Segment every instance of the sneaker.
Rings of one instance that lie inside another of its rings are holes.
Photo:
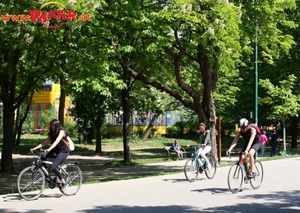
[[[66,183],[64,183],[61,188],[62,192],[63,191],[67,189],[69,185]]]
[[[210,171],[212,167],[210,163],[207,165],[208,172],[209,171]]]
[[[251,172],[247,174],[247,177],[250,179],[255,177],[255,173],[253,172]]]

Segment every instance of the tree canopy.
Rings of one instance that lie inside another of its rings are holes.
[[[0,99],[3,103],[3,119],[4,125],[1,171],[13,171],[12,159],[14,119],[14,111],[44,80],[51,79],[61,83],[64,92],[78,92],[78,97],[82,97],[85,90],[102,100],[113,97],[114,89],[121,90],[123,106],[130,105],[130,78],[139,81],[171,96],[185,107],[195,111],[200,121],[206,122],[211,130],[211,135],[215,144],[216,113],[228,116],[229,108],[238,110],[231,113],[231,120],[247,113],[253,100],[251,85],[252,81],[253,45],[258,44],[259,48],[260,64],[274,64],[281,54],[288,54],[288,50],[295,44],[291,29],[295,27],[296,14],[292,12],[296,7],[295,1],[234,1],[218,0],[194,1],[186,0],[152,1],[139,0],[125,1],[70,1],[53,2],[31,1],[24,2],[10,1],[0,3],[0,15],[28,14],[30,10],[39,8],[53,11],[58,8],[85,14],[86,21],[58,20],[54,18],[41,22],[2,20],[0,36]],[[63,24],[58,29],[48,28],[56,24]]]

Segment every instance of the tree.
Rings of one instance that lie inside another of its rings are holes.
[[[37,88],[48,79],[58,79],[59,76],[66,73],[66,70],[60,71],[65,68],[58,62],[61,61],[64,66],[67,61],[65,48],[59,50],[60,41],[64,41],[59,29],[57,31],[44,27],[44,26],[57,20],[51,20],[46,23],[32,23],[31,19],[27,19],[30,10],[41,8],[41,3],[34,1],[28,1],[20,3],[19,1],[0,2],[0,13],[9,19],[2,19],[0,35],[0,99],[3,103],[3,121],[5,124],[3,128],[3,144],[1,164],[1,172],[13,172],[12,152],[15,140],[14,135],[14,124],[15,110],[20,107],[24,100]],[[78,0],[75,8],[84,11],[95,7],[93,3],[89,8],[90,2]],[[76,42],[76,38],[80,38],[80,35],[69,35],[70,40],[66,41],[70,47],[75,46]],[[81,23],[64,22],[66,26],[70,25],[79,28]],[[65,2],[66,10],[72,6]],[[68,1],[72,4],[73,1]],[[62,45],[66,45],[66,42]]]
[[[267,90],[267,95],[269,96],[260,99],[261,102],[272,106],[270,114],[267,118],[275,120],[279,119],[283,121],[283,135],[284,147],[284,151],[286,151],[286,121],[289,116],[298,116],[298,113],[300,105],[300,96],[293,94],[294,85],[297,78],[293,75],[289,75],[286,79],[279,82],[280,86],[274,86],[268,79],[264,80],[260,80],[259,85]]]
[[[162,3],[147,1],[132,1],[124,3],[108,2],[106,9],[98,10],[105,19],[105,28],[109,29],[107,36],[109,41],[115,52],[115,57],[125,71],[135,78],[162,91],[166,92],[187,107],[195,111],[200,121],[206,122],[211,130],[213,144],[215,144],[215,129],[216,119],[213,92],[216,86],[220,74],[230,72],[239,72],[236,68],[242,63],[239,59],[242,52],[248,56],[252,54],[253,48],[248,45],[259,41],[264,61],[271,62],[273,57],[278,57],[281,49],[288,50],[292,44],[292,37],[284,34],[278,29],[277,25],[294,26],[286,17],[284,9],[296,7],[294,1],[289,1],[282,4],[278,2],[263,2],[259,5],[246,1],[237,1],[233,3],[226,1],[207,1],[203,2],[179,1],[174,0]],[[259,40],[255,36],[256,27],[250,20],[257,20]],[[276,24],[275,20],[278,16],[282,17]]]
[[[6,123],[3,127],[3,143],[1,165],[1,172],[11,172],[14,170],[12,158],[12,151],[15,143],[14,130],[14,126],[15,110],[20,107],[23,101],[28,98],[29,94],[33,92],[35,88],[38,88],[51,73],[53,69],[54,61],[49,57],[52,53],[47,51],[47,45],[44,45],[41,49],[41,44],[48,40],[49,33],[46,28],[43,28],[32,25],[28,22],[10,21],[6,22],[4,20],[0,34],[0,59],[1,63],[0,70],[0,98],[3,103],[3,123]],[[0,3],[0,14],[24,14],[32,7],[39,7],[40,5],[31,1],[21,3],[14,1],[10,1],[8,4]]]

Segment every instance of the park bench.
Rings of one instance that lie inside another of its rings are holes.
[[[165,146],[164,149],[165,149],[167,153],[165,154],[167,154],[167,158],[171,157],[173,155],[177,157],[178,156],[176,152],[171,149],[171,146]],[[179,146],[179,148],[183,153],[183,157],[186,158],[187,151],[186,153],[186,151],[183,147]]]
[[[186,158],[188,154],[189,156],[197,150],[198,146],[199,145],[195,146],[194,145],[194,141],[192,141],[189,145],[185,146],[187,147],[185,148],[181,146],[179,146],[180,149],[183,153],[184,158]],[[163,148],[167,151],[167,155],[168,159],[171,155],[177,156],[177,153],[171,150],[171,146],[167,146]]]

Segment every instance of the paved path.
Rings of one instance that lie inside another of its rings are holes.
[[[226,213],[239,212],[252,213],[256,212],[273,213],[291,213],[300,211],[299,188],[300,182],[299,178],[300,174],[299,164],[300,158],[291,158],[287,159],[270,161],[263,162],[264,172],[264,180],[262,186],[257,190],[253,190],[249,184],[243,186],[243,191],[233,194],[228,191],[227,182],[228,167],[219,167],[216,175],[214,179],[208,180],[204,175],[200,175],[199,180],[193,183],[186,181],[183,173],[120,181],[116,181],[94,184],[83,185],[77,195],[68,197],[61,195],[58,189],[49,190],[45,190],[44,196],[35,201],[27,201],[21,200],[17,194],[12,194],[0,196],[0,213],[33,212],[44,212],[48,213],[63,212],[79,212],[92,213],[101,212],[106,213],[116,212],[129,213],[134,212],[143,213],[158,212],[166,213],[189,212],[193,213],[200,212],[209,213],[213,212]],[[178,165],[184,161],[179,161]]]

